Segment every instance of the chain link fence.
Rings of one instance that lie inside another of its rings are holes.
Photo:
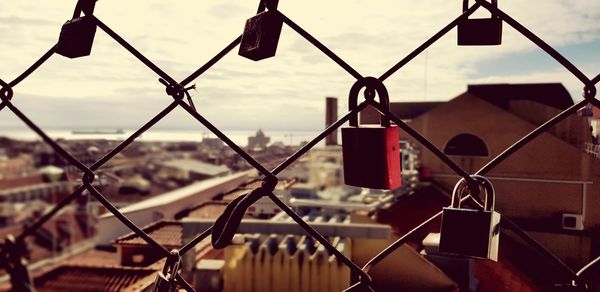
[[[75,10],[74,19],[82,12],[95,28],[99,28],[156,74],[165,88],[166,94],[173,99],[171,103],[111,151],[91,165],[86,165],[76,159],[51,138],[23,112],[12,103],[15,87],[56,53],[58,44],[49,49],[44,55],[14,80],[7,82],[0,79],[0,110],[8,110],[12,112],[58,154],[63,157],[83,173],[82,182],[72,193],[16,236],[7,238],[0,251],[2,267],[9,273],[13,289],[17,291],[29,291],[34,289],[23,260],[25,239],[86,190],[92,195],[125,225],[142,238],[158,253],[167,259],[163,270],[158,273],[155,291],[170,291],[181,288],[190,291],[195,291],[179,273],[180,257],[210,235],[214,248],[222,248],[227,246],[237,229],[247,208],[262,197],[267,196],[309,234],[346,265],[350,268],[355,282],[346,291],[372,291],[370,269],[407,241],[410,236],[441,216],[441,211],[398,239],[361,267],[336,249],[327,239],[314,229],[272,192],[279,181],[277,175],[339,127],[370,105],[433,153],[465,181],[472,191],[471,196],[463,198],[478,203],[478,176],[484,176],[514,153],[547,130],[588,104],[600,107],[600,101],[596,98],[596,85],[600,80],[600,75],[590,78],[544,41],[499,8],[494,3],[478,0],[470,7],[465,7],[464,12],[388,70],[378,77],[365,77],[299,25],[278,10],[276,1],[262,0],[259,4],[258,12],[271,11],[289,27],[318,49],[352,76],[365,92],[374,92],[374,88],[385,88],[383,82],[479,9],[485,9],[516,30],[557,61],[580,81],[583,89],[583,99],[547,121],[503,151],[475,173],[469,174],[434,145],[377,101],[374,94],[364,94],[366,99],[272,170],[264,167],[195,109],[189,98],[187,104],[184,98],[191,82],[198,78],[241,43],[242,36],[237,37],[215,56],[183,80],[176,81],[93,14],[94,0],[79,0]],[[181,107],[193,118],[208,129],[262,174],[263,182],[261,186],[231,202],[212,227],[198,235],[178,250],[169,251],[154,240],[125,216],[92,184],[97,170],[177,107]],[[512,230],[544,255],[551,264],[559,268],[572,282],[566,284],[583,289],[589,285],[584,273],[600,260],[595,259],[579,271],[574,271],[510,220],[502,215],[501,226]]]

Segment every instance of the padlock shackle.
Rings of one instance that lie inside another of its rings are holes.
[[[379,98],[381,106],[385,109],[389,111],[389,96],[387,90],[383,84],[380,80],[374,77],[366,77],[356,81],[351,88],[349,94],[348,106],[350,111],[354,110],[358,105],[358,96],[361,90],[364,86],[365,91],[370,90],[374,90]],[[353,127],[358,127],[358,113],[350,115],[349,121],[349,125]],[[380,125],[384,127],[390,127],[390,120],[384,115],[380,115]]]
[[[464,14],[468,9],[468,4],[469,0],[463,0],[462,10]],[[496,9],[498,6],[497,0],[491,0],[491,3]],[[492,18],[497,17],[495,18],[499,18],[499,15],[496,15],[492,12],[491,11],[492,17]]]
[[[72,18],[73,19],[80,17],[82,12],[86,15],[92,15],[95,7],[95,2],[98,0],[78,0],[76,4]]]
[[[259,3],[257,11],[257,14],[268,10],[271,11],[277,10],[279,0],[260,0]]]
[[[180,267],[181,263],[181,257],[178,250],[172,250],[167,258],[162,271],[164,275],[170,274],[172,277],[179,272]],[[173,277],[171,280],[174,279]]]
[[[483,176],[479,175],[471,175],[471,177],[474,181],[478,183],[478,187],[483,186],[486,192],[484,211],[493,211],[495,207],[495,194],[493,186],[489,179]],[[464,178],[461,178],[455,186],[452,194],[451,205],[452,208],[460,208],[462,196],[464,190],[468,189],[468,184]]]

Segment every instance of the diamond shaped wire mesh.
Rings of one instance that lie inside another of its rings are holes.
[[[12,102],[15,87],[37,69],[56,52],[56,45],[51,48],[29,68],[15,79],[8,83],[0,79],[0,111],[8,109],[57,153],[83,172],[82,183],[69,195],[24,230],[14,240],[13,246],[5,243],[0,251],[0,261],[11,276],[12,288],[30,290],[32,281],[22,271],[27,269],[15,263],[20,257],[20,250],[13,247],[23,244],[25,237],[30,235],[86,190],[92,195],[125,225],[143,239],[158,253],[167,259],[156,285],[158,290],[173,290],[178,286],[189,291],[194,290],[179,274],[176,267],[184,254],[188,252],[197,244],[212,234],[213,246],[225,247],[237,229],[247,208],[261,197],[267,196],[282,210],[349,268],[357,281],[347,290],[358,291],[372,291],[369,270],[375,265],[407,241],[410,236],[441,216],[441,211],[425,221],[387,247],[362,267],[357,266],[354,262],[335,248],[326,238],[313,228],[272,192],[278,181],[277,175],[356,114],[370,105],[420,143],[469,184],[475,183],[473,176],[483,176],[521,148],[552,127],[589,103],[600,108],[600,102],[596,97],[596,85],[600,80],[600,74],[590,79],[568,60],[537,36],[497,7],[484,0],[476,0],[473,5],[376,79],[382,83],[417,56],[480,8],[487,9],[524,36],[559,63],[582,83],[584,99],[558,114],[535,129],[506,149],[473,174],[469,174],[424,137],[372,98],[365,100],[272,170],[268,170],[228,137],[183,99],[189,84],[204,73],[240,44],[241,36],[236,38],[214,57],[180,82],[176,81],[95,16],[87,9],[88,15],[98,27],[155,73],[166,88],[166,93],[174,99],[171,103],[116,147],[90,166],[84,165],[52,139]],[[203,125],[243,158],[263,176],[263,185],[231,202],[223,214],[212,227],[199,234],[177,251],[169,251],[154,240],[125,216],[97,189],[92,184],[97,170],[177,107],[181,107],[199,123]],[[503,216],[501,222],[502,227],[510,229],[540,251],[550,262],[558,267],[575,283],[584,285],[582,274],[599,260],[595,260],[576,273],[510,220]],[[370,77],[364,77],[351,66],[283,13],[275,8],[276,12],[286,25],[318,49],[359,82]],[[262,0],[259,6],[258,12],[264,11],[266,3]]]

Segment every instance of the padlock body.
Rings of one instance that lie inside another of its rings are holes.
[[[441,252],[493,260],[497,261],[499,237],[499,230],[500,214],[494,211],[489,211],[465,209],[447,207],[443,208],[440,239],[439,246],[439,251]]]
[[[256,61],[275,56],[276,51],[282,27],[283,22],[280,16],[275,11],[264,11],[247,20],[245,26],[240,45],[239,55],[247,58]]]
[[[344,178],[347,185],[378,189],[393,189],[398,188],[401,184],[401,176],[399,140],[399,131],[397,126],[385,127],[370,125],[362,125],[359,127],[348,127],[342,128],[342,135]]]
[[[96,26],[94,22],[91,18],[84,16],[67,21],[62,27],[58,42],[56,48],[56,53],[71,58],[75,58],[89,55],[91,52],[93,42],[96,30]]]
[[[468,46],[479,45],[500,45],[502,40],[502,20],[498,18],[486,18],[482,19],[466,19],[458,24],[458,45]]]

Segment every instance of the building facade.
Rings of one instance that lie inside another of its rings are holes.
[[[577,269],[600,253],[598,246],[598,231],[600,227],[600,213],[596,211],[600,205],[600,161],[585,152],[585,144],[591,137],[587,120],[575,114],[544,133],[513,154],[487,174],[495,188],[496,210],[516,221],[534,237],[571,266]],[[499,154],[547,120],[574,103],[564,88],[555,84],[470,86],[468,91],[447,102],[411,120],[410,125],[445,153],[462,168],[469,173],[474,173]],[[420,163],[429,170],[433,179],[447,190],[451,190],[459,178],[452,170],[428,150],[422,150]]]

